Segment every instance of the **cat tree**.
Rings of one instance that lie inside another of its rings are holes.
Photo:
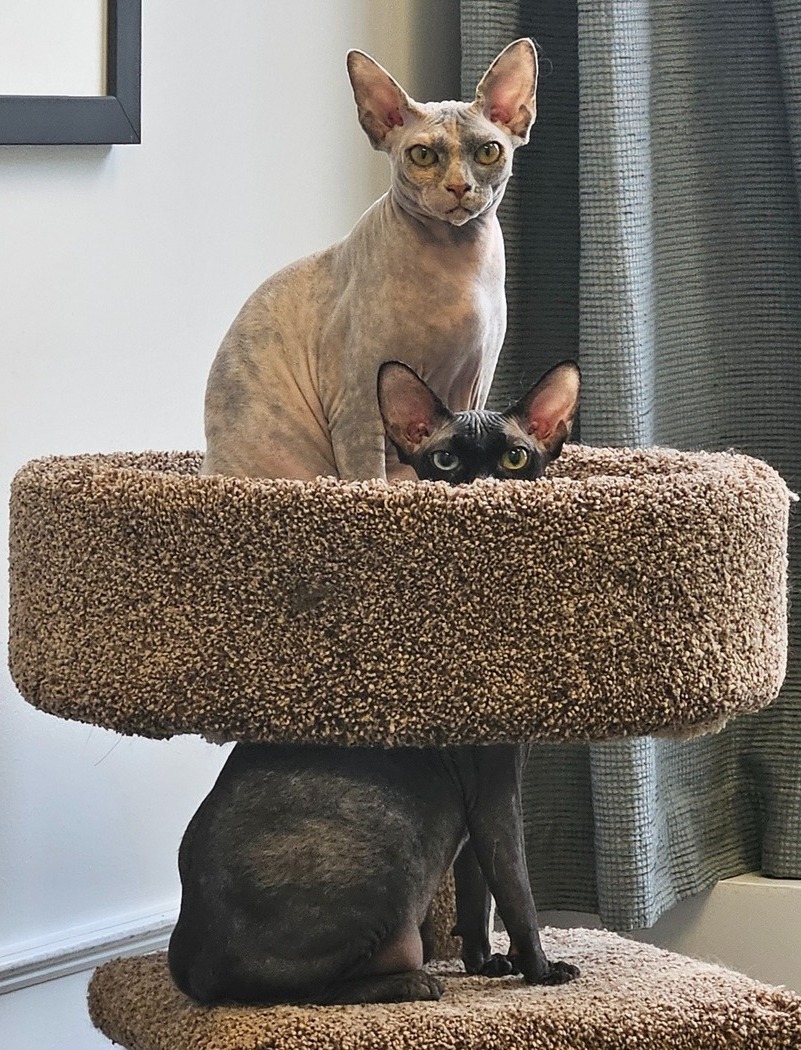
[[[594,449],[569,445],[543,481],[445,485],[272,481],[197,476],[198,453],[153,453],[42,459],[24,466],[12,484],[10,667],[22,695],[42,710],[130,734],[163,738],[189,732],[224,739],[402,746],[541,740],[601,740],[653,733],[687,735],[719,728],[736,714],[758,710],[776,697],[785,668],[788,489],[766,464],[742,455]],[[582,967],[581,979],[560,988],[526,987],[518,979],[467,978],[453,961],[438,963],[447,988],[441,1002],[340,1007],[200,1008],[172,987],[163,953],[109,963],[97,970],[90,988],[90,1011],[99,1029],[130,1050],[315,1050],[319,1047],[556,1048],[787,1048],[801,1046],[801,998],[721,969],[634,943],[604,931],[545,932],[545,950]],[[439,922],[447,943],[448,907]]]

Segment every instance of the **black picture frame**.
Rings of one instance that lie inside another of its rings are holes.
[[[107,0],[106,76],[106,94],[97,96],[64,96],[0,95],[0,145],[79,144],[132,144],[141,142],[141,0]]]

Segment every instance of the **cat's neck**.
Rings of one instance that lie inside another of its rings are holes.
[[[388,221],[397,223],[419,239],[445,247],[453,246],[462,248],[469,245],[479,246],[488,238],[496,238],[501,233],[496,213],[500,197],[486,211],[460,226],[456,226],[439,219],[433,218],[411,207],[390,189],[379,202],[385,217]]]

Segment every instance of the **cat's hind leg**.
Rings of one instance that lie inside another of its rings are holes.
[[[326,1005],[390,1002],[435,1001],[440,999],[443,989],[439,981],[424,970],[414,970],[405,972],[367,976],[354,979],[339,987],[331,998],[325,998]]]
[[[396,1002],[439,999],[442,993],[442,986],[436,979],[421,968],[423,963],[423,945],[420,930],[414,923],[405,925],[376,951],[365,964],[361,975],[347,980],[337,987],[330,997],[326,997],[326,1003],[335,1004],[378,1002]]]

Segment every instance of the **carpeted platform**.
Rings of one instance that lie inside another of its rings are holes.
[[[442,484],[319,481],[311,483],[197,476],[199,453],[120,454],[34,460],[18,472],[11,494],[10,663],[22,696],[47,712],[153,738],[189,732],[231,739],[404,746],[506,741],[592,739],[716,728],[736,713],[758,710],[776,696],[785,669],[788,489],[773,469],[740,455],[618,450],[568,446],[543,482],[481,482],[455,489]]]
[[[114,961],[97,969],[89,988],[89,1008],[94,1023],[111,1039],[130,1050],[476,1050],[788,1050],[801,1048],[801,997],[782,989],[766,986],[733,972],[630,941],[609,932],[581,930],[544,930],[543,941],[548,954],[579,964],[583,975],[573,983],[553,988],[525,986],[519,978],[493,979],[468,977],[455,971],[458,964],[438,964],[432,969],[445,975],[445,992],[440,1002],[339,1007],[203,1008],[194,1005],[171,984],[164,954]]]

